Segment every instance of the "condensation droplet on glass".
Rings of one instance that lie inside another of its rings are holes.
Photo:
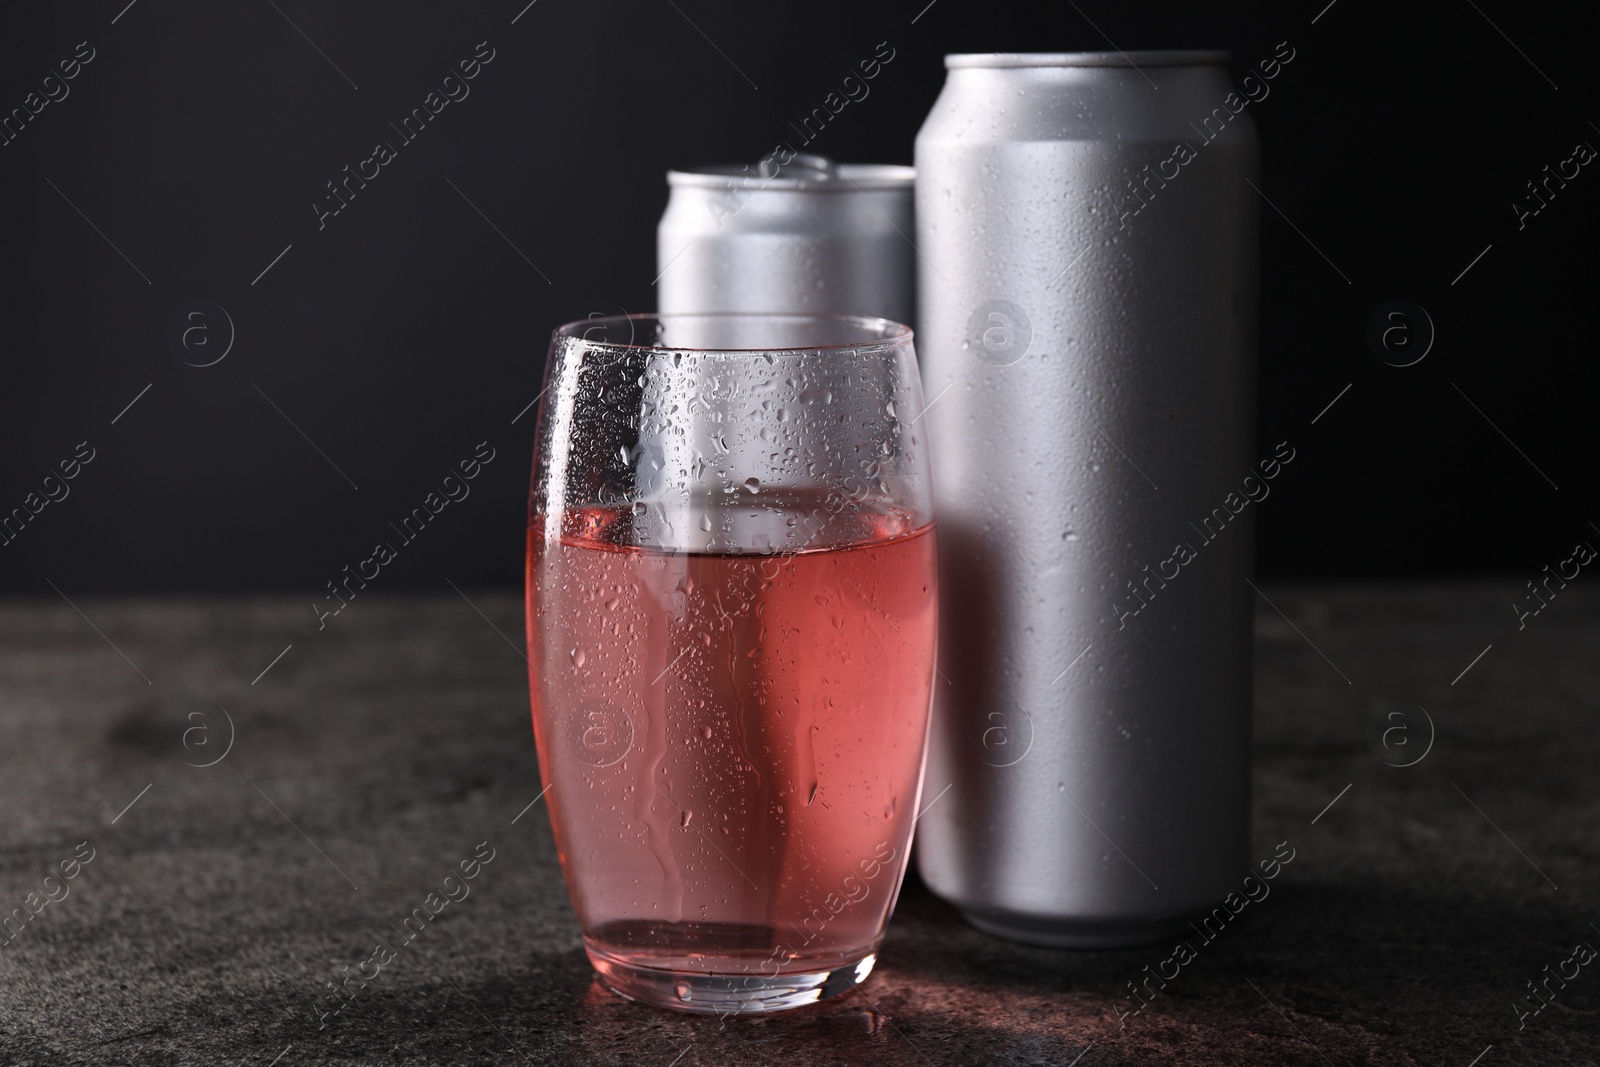
[[[753,476],[746,479],[743,484],[744,488],[752,494],[757,494],[760,490],[760,485],[759,480]]]
[[[571,658],[575,666],[581,668],[584,664],[586,660],[586,654],[580,646],[579,648],[573,648],[570,653]]]

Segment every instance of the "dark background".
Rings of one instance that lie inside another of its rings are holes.
[[[596,310],[653,310],[654,227],[665,200],[667,167],[757,159],[885,40],[896,57],[811,147],[847,161],[911,162],[913,136],[942,83],[945,52],[1219,46],[1234,51],[1236,78],[1286,39],[1298,54],[1252,111],[1265,149],[1263,246],[1260,423],[1263,444],[1290,437],[1302,457],[1260,511],[1259,569],[1268,576],[1427,575],[1495,571],[1533,576],[1596,532],[1591,253],[1600,180],[1591,164],[1519,232],[1511,205],[1527,181],[1600,137],[1593,100],[1592,26],[1563,9],[1489,0],[1416,6],[1350,0],[1291,4],[1029,5],[965,0],[757,5],[721,0],[508,0],[469,4],[101,1],[8,10],[0,39],[0,112],[8,113],[84,40],[97,55],[0,155],[0,513],[17,506],[83,440],[97,458],[0,553],[0,590],[15,593],[164,590],[301,589],[315,599],[485,439],[497,452],[465,502],[451,505],[382,575],[386,589],[519,583],[533,412],[548,330]],[[320,232],[313,207],[346,164],[353,167],[482,40],[496,51],[463,102],[451,105]],[[1428,309],[1439,336],[1426,360],[1405,369],[1380,363],[1363,338],[1372,310],[1402,297]],[[190,310],[223,307],[237,337],[226,359],[197,369],[227,338],[212,309],[215,348],[184,350],[172,325]],[[1306,424],[1348,384],[1353,387],[1314,427]]]

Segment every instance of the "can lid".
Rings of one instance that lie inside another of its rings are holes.
[[[915,180],[915,169],[899,165],[835,163],[830,157],[809,153],[792,153],[788,161],[780,163],[775,151],[753,164],[705,166],[693,171],[668,171],[667,180],[671,187],[698,187],[722,189],[785,190],[840,192],[910,188]]]
[[[1231,52],[1224,50],[1145,50],[1130,52],[1007,53],[951,54],[945,56],[945,68],[1101,67],[1152,67],[1225,65],[1232,60]]]

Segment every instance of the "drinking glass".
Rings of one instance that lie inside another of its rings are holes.
[[[904,874],[922,781],[936,643],[935,541],[920,388],[910,329],[882,319],[779,314],[624,316],[575,322],[554,332],[546,367],[527,537],[527,629],[535,738],[558,852],[590,960],[608,988],[632,1000],[694,1012],[771,1012],[843,993],[869,975]]]

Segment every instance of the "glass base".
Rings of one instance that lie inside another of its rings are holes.
[[[670,970],[637,966],[590,947],[587,954],[605,986],[620,997],[645,1004],[687,1012],[719,1015],[765,1013],[785,1010],[813,1004],[845,992],[866,979],[877,960],[874,952],[830,970],[772,975],[754,974],[721,974]]]

